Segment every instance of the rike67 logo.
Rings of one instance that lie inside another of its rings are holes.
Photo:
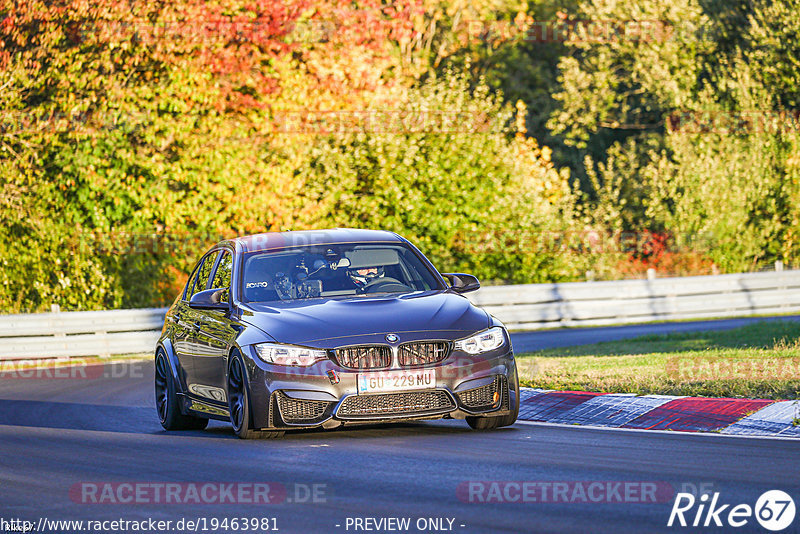
[[[762,494],[757,500],[754,507],[744,503],[733,506],[729,504],[723,504],[719,502],[720,492],[715,492],[711,495],[706,493],[697,498],[692,493],[677,493],[667,524],[668,527],[677,526],[688,527],[719,527],[728,526],[736,528],[750,524],[753,517],[766,530],[777,532],[787,528],[794,522],[796,511],[795,504],[791,496],[780,490],[771,490]]]

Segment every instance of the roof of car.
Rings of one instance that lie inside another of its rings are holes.
[[[239,244],[244,252],[251,252],[261,250],[270,250],[296,246],[367,242],[399,242],[403,239],[395,233],[389,231],[356,229],[337,228],[335,229],[277,232],[271,232],[238,237],[230,240]]]

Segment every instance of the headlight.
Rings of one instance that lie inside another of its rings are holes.
[[[299,366],[303,367],[312,365],[317,362],[327,359],[327,351],[289,345],[267,343],[263,343],[255,345],[256,352],[262,360],[268,363],[287,366]]]
[[[502,327],[495,327],[477,334],[468,338],[456,341],[454,346],[455,350],[465,351],[469,354],[477,354],[490,351],[501,347],[505,342],[505,336]]]

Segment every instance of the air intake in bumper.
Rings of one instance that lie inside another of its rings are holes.
[[[486,411],[496,409],[502,405],[508,405],[508,395],[505,377],[497,376],[493,382],[487,385],[458,392],[457,395],[462,405],[470,411]]]
[[[324,401],[293,399],[279,391],[276,395],[279,413],[282,420],[288,424],[315,424],[321,422],[328,417],[326,413],[328,408],[332,403]]]

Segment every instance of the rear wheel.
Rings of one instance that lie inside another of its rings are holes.
[[[265,439],[282,437],[285,433],[281,431],[265,431],[253,429],[250,413],[249,392],[244,365],[239,354],[235,352],[230,359],[228,375],[228,395],[230,416],[234,431],[239,438],[246,439]]]
[[[162,427],[167,430],[203,430],[208,424],[208,419],[185,415],[181,413],[176,392],[175,382],[170,367],[163,349],[159,349],[156,355],[155,364],[155,398],[157,411]]]
[[[500,416],[487,416],[483,417],[477,416],[470,416],[466,417],[466,421],[471,428],[477,430],[486,430],[513,425],[516,421],[518,417],[520,400],[519,397],[519,384],[517,372],[515,368],[513,379],[509,381],[513,391],[516,393],[516,406],[509,414]]]

